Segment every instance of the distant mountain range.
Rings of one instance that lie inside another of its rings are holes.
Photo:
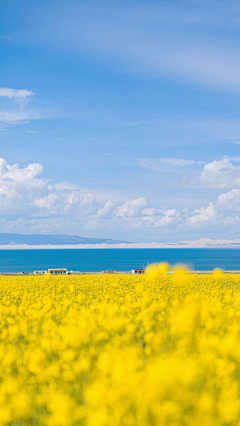
[[[22,234],[4,233],[0,233],[0,245],[20,245],[24,244],[31,245],[60,245],[95,244],[113,244],[124,243],[124,241],[114,240],[110,239],[94,238],[86,238],[79,236],[74,236],[62,234],[52,235],[32,234],[26,235]]]

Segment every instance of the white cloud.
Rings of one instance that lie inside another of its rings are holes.
[[[107,201],[102,208],[99,209],[97,213],[97,217],[100,218],[108,218],[109,216],[112,212],[116,204],[115,203],[111,201]]]
[[[0,216],[10,219],[12,215],[19,217],[32,219],[39,215],[43,218],[55,215],[54,216],[61,218],[65,217],[66,221],[78,221],[86,222],[91,215],[95,215],[102,206],[98,203],[93,194],[87,193],[80,189],[73,189],[74,186],[60,184],[58,189],[57,185],[50,185],[48,180],[42,178],[43,166],[38,163],[34,163],[30,164],[25,167],[21,167],[17,164],[9,165],[5,159],[0,159]]]
[[[54,205],[56,201],[57,201],[59,197],[55,194],[54,193],[50,193],[49,195],[43,198],[41,198],[34,200],[33,204],[38,207],[45,209],[51,209]]]
[[[19,187],[24,187],[30,189],[28,190],[40,189],[46,186],[46,182],[38,178],[42,174],[43,170],[43,166],[38,163],[33,163],[21,169],[18,164],[8,165],[6,159],[0,158],[0,183],[2,182],[6,184],[11,187],[11,186],[16,185]]]
[[[17,110],[7,111],[0,111],[0,130],[4,130],[5,128],[9,126],[13,126],[21,124],[27,124],[32,120],[37,120],[45,118],[45,114],[39,111],[30,110],[26,109],[28,110],[21,110],[15,111]]]
[[[0,159],[0,218],[4,217],[9,220],[27,219],[32,225],[34,230],[47,232],[48,228],[53,230],[60,228],[61,232],[63,227],[72,227],[77,230],[79,226],[86,229],[113,229],[128,229],[149,228],[156,229],[160,227],[168,227],[181,216],[175,209],[159,210],[151,207],[147,207],[147,201],[146,197],[140,197],[131,199],[124,202],[117,202],[110,199],[106,200],[101,200],[91,193],[86,192],[85,188],[78,188],[66,183],[62,183],[51,185],[48,180],[42,178],[43,166],[37,163],[30,164],[22,168],[17,164],[9,165],[5,159]]]
[[[177,222],[181,221],[181,213],[179,212],[175,209],[162,210],[150,209],[144,209],[143,211],[142,224],[155,228],[166,227],[173,223],[173,221],[177,221]]]
[[[9,99],[15,99],[19,101],[22,101],[31,96],[34,96],[34,92],[30,91],[32,90],[27,90],[23,89],[19,90],[10,88],[6,88],[2,87],[4,88],[0,88],[0,97],[5,97]]]
[[[66,191],[67,200],[64,195],[63,193],[62,196],[62,200],[64,200],[64,207],[66,212],[69,212],[74,211],[76,216],[76,218],[84,218],[89,217],[96,214],[99,208],[99,204],[96,199],[95,195],[94,195],[90,193],[86,193],[81,190],[75,190],[70,192]]]
[[[231,191],[224,193],[220,194],[218,197],[218,203],[221,205],[225,205],[228,207],[232,207],[240,204],[240,189],[232,189]]]
[[[138,197],[121,201],[115,197],[111,199],[107,193],[99,192],[93,193],[86,189],[67,182],[61,182],[53,184],[47,179],[43,179],[43,166],[38,163],[32,163],[22,167],[18,164],[10,165],[3,157],[0,161],[0,221],[2,230],[12,230],[12,232],[20,232],[17,228],[20,222],[32,232],[69,232],[79,234],[84,230],[91,232],[96,229],[104,236],[105,230],[111,231],[111,235],[115,236],[117,231],[122,234],[121,239],[130,240],[133,232],[141,241],[145,229],[145,235],[149,235],[149,238],[162,238],[164,234],[170,232],[177,237],[181,229],[185,232],[194,229],[200,230],[208,228],[210,232],[215,228],[231,226],[233,230],[233,224],[239,225],[240,195],[240,188],[235,188],[221,194],[217,197],[215,202],[211,202],[205,207],[197,208],[197,198],[193,210],[170,208],[159,209],[149,204],[146,197]],[[223,166],[213,162],[214,166],[209,168],[221,171]],[[223,163],[227,165],[224,169],[236,171],[234,167],[228,166],[230,159]],[[230,217],[233,211],[236,217]]]
[[[140,165],[155,172],[160,172],[163,170],[163,166],[165,165],[182,167],[187,166],[197,165],[201,165],[205,164],[204,162],[195,160],[191,160],[182,158],[141,158],[138,160]]]
[[[43,171],[43,166],[40,164],[34,163],[22,168],[17,164],[9,165],[5,159],[0,159],[0,216],[10,219],[11,215],[20,216],[27,216],[32,213],[33,213],[31,205],[33,197],[46,191],[47,182],[40,177]]]
[[[188,222],[195,225],[196,224],[200,224],[204,222],[211,222],[215,220],[216,220],[218,214],[216,206],[215,207],[214,203],[210,202],[207,208],[202,207],[199,209],[195,209],[194,211],[196,214],[188,218]]]
[[[25,218],[31,225],[35,231],[62,230],[65,226],[75,229],[76,234],[79,226],[83,229],[121,229],[126,230],[149,229],[176,229],[180,223],[183,227],[187,216],[186,210],[179,211],[175,209],[157,209],[148,205],[146,197],[138,197],[120,203],[110,199],[101,200],[84,188],[74,186],[66,182],[53,185],[46,179],[42,179],[43,167],[40,163],[33,163],[21,168],[18,164],[9,165],[5,159],[0,159],[0,217],[11,219]],[[190,218],[188,225],[212,220],[216,209],[211,206],[195,211],[195,215]]]
[[[195,174],[191,175],[191,180],[187,174],[184,174],[181,180],[181,185],[186,186],[192,185],[195,187],[211,188],[226,189],[224,188],[240,187],[240,164],[236,164],[240,162],[240,156],[225,156],[224,158],[206,163],[202,161],[185,159],[183,158],[142,158],[138,160],[142,166],[155,172],[165,172],[170,171],[170,167],[177,168],[184,168],[188,166],[203,166],[203,167],[198,175],[196,169],[192,170]]]
[[[27,101],[32,99],[35,94],[30,90],[24,90],[26,89],[19,90],[8,88],[0,88],[1,107],[0,110],[0,130],[4,130],[6,127],[29,123],[29,121],[42,119],[48,115],[52,115],[52,112],[46,110],[34,109],[31,107]],[[34,132],[36,131],[30,130],[26,132]],[[11,101],[6,101],[7,98]]]
[[[240,217],[237,215],[234,216],[236,217],[229,217],[229,216],[225,218],[223,224],[225,227],[239,225],[240,221]]]
[[[215,160],[211,162],[206,164],[201,172],[200,171],[199,178],[200,183],[203,187],[216,188],[227,188],[235,186],[240,186],[240,166],[236,166],[232,164],[229,157],[225,157],[221,160]]]
[[[124,218],[129,217],[129,218],[133,217],[137,217],[141,215],[141,212],[143,208],[147,205],[147,201],[145,197],[139,197],[136,199],[134,199],[130,201],[126,201],[123,205],[119,206],[117,210],[116,217],[122,217]]]

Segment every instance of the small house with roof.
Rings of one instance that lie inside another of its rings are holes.
[[[133,274],[144,274],[145,273],[145,269],[132,269],[131,272]]]
[[[34,273],[34,275],[46,275],[47,271],[45,270],[35,270]]]
[[[48,269],[48,273],[50,273],[52,275],[66,275],[68,274],[68,270],[65,268],[50,268]]]

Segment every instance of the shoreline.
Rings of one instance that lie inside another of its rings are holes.
[[[18,244],[0,245],[0,250],[35,250],[48,249],[52,250],[67,249],[159,249],[173,249],[190,248],[194,249],[201,248],[209,249],[213,248],[232,249],[240,249],[240,239],[228,240],[212,240],[208,238],[203,238],[198,240],[192,241],[181,241],[161,243],[157,242],[145,243],[134,243],[98,244],[66,244],[62,245],[42,244],[37,245],[37,244],[32,245],[26,244]]]
[[[82,271],[84,272],[78,271],[80,272],[72,272],[65,274],[60,275],[62,274],[51,275],[51,277],[55,277],[60,276],[64,277],[69,276],[95,275],[102,275],[107,276],[112,275],[116,276],[117,275],[129,275],[134,277],[139,276],[143,276],[146,274],[135,274],[130,271],[120,271],[112,272],[88,271]],[[40,277],[46,277],[47,274],[34,274],[34,272],[0,272],[0,277],[3,276],[12,276],[27,277],[31,276]],[[196,275],[213,275],[214,271],[215,270],[190,270],[185,272],[185,274]],[[231,275],[237,274],[236,275],[240,274],[240,270],[221,270],[224,275],[230,274]],[[174,271],[171,271],[166,274],[170,275],[174,274]]]

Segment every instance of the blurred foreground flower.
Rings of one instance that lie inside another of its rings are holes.
[[[177,264],[173,269],[173,273],[172,278],[175,285],[180,286],[186,285],[189,281],[191,277],[190,276],[191,271],[189,269],[186,265],[182,264]]]
[[[198,275],[191,272],[184,266],[178,265],[170,275],[168,264],[151,265],[144,275],[107,275],[32,277],[0,277],[0,426],[206,426],[240,426],[240,275],[224,274],[219,271],[209,274]]]

